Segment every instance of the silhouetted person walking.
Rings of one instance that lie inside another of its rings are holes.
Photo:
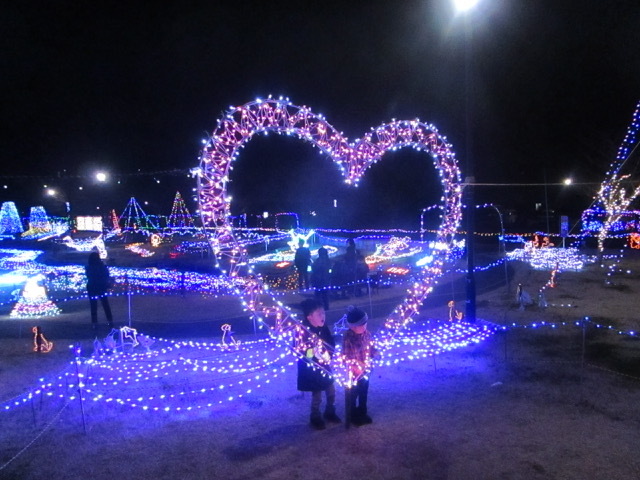
[[[101,302],[110,328],[114,327],[112,314],[107,295],[107,293],[111,286],[111,279],[108,268],[101,260],[98,252],[90,252],[88,259],[88,263],[85,268],[85,272],[87,277],[87,290],[90,302],[91,320],[94,330],[97,328],[97,304],[99,298]]]

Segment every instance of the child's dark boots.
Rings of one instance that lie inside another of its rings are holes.
[[[310,423],[313,428],[317,430],[324,430],[326,427],[325,423],[322,418],[320,414],[320,412],[314,412],[313,414],[312,412],[310,419]]]
[[[327,405],[327,406],[324,413],[324,418],[327,422],[334,423],[342,423],[342,420],[337,415],[335,411],[335,406],[333,405]]]
[[[360,426],[373,423],[370,416],[368,416],[366,408],[358,407],[351,410],[351,423],[356,426]]]

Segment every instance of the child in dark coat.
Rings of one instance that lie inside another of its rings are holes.
[[[325,420],[334,423],[340,423],[341,419],[335,413],[335,387],[331,372],[330,361],[335,349],[335,341],[328,327],[325,323],[325,312],[321,303],[314,299],[306,299],[301,304],[303,312],[303,324],[310,333],[305,332],[302,339],[298,337],[296,347],[299,353],[297,387],[301,391],[308,391],[312,392],[310,422],[312,427],[319,430],[326,428]],[[326,403],[323,420],[320,410],[323,391],[326,397]]]

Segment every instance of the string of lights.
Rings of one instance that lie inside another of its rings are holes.
[[[174,342],[161,338],[154,338],[158,349],[146,352],[132,352],[112,351],[85,358],[77,357],[52,380],[43,380],[31,390],[0,403],[0,410],[7,411],[28,404],[40,396],[70,401],[78,398],[79,390],[92,402],[124,405],[150,412],[175,412],[200,410],[242,399],[272,382],[295,366],[295,362],[287,359],[291,353],[272,339],[244,342],[234,351],[225,350],[221,344],[201,342]],[[515,329],[530,329],[592,326],[625,336],[637,338],[636,331],[624,331],[612,326],[594,322],[588,317],[570,322],[534,322],[530,324],[511,323],[504,325],[483,321],[473,325],[432,319],[414,323],[412,328],[399,332],[391,348],[372,364],[374,368],[390,367],[406,361],[418,361],[460,348],[479,343],[489,338],[494,332]],[[335,368],[334,377],[339,384],[347,385],[348,381],[340,368]],[[339,346],[334,362],[339,365],[345,362]],[[80,376],[72,367],[77,360],[83,366]],[[77,347],[71,345],[69,349],[78,353]]]

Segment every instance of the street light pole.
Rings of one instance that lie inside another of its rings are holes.
[[[475,267],[474,253],[475,247],[474,235],[475,225],[475,212],[473,182],[475,184],[472,139],[472,82],[472,36],[471,27],[467,14],[464,19],[465,89],[465,140],[466,168],[467,174],[465,180],[464,200],[467,207],[466,228],[467,267],[466,280],[466,320],[472,323],[476,321],[476,288],[474,271]]]
[[[543,170],[544,174],[544,189],[545,201],[546,223],[546,235],[550,235],[549,211],[548,197],[547,188],[547,182],[546,169]]]

